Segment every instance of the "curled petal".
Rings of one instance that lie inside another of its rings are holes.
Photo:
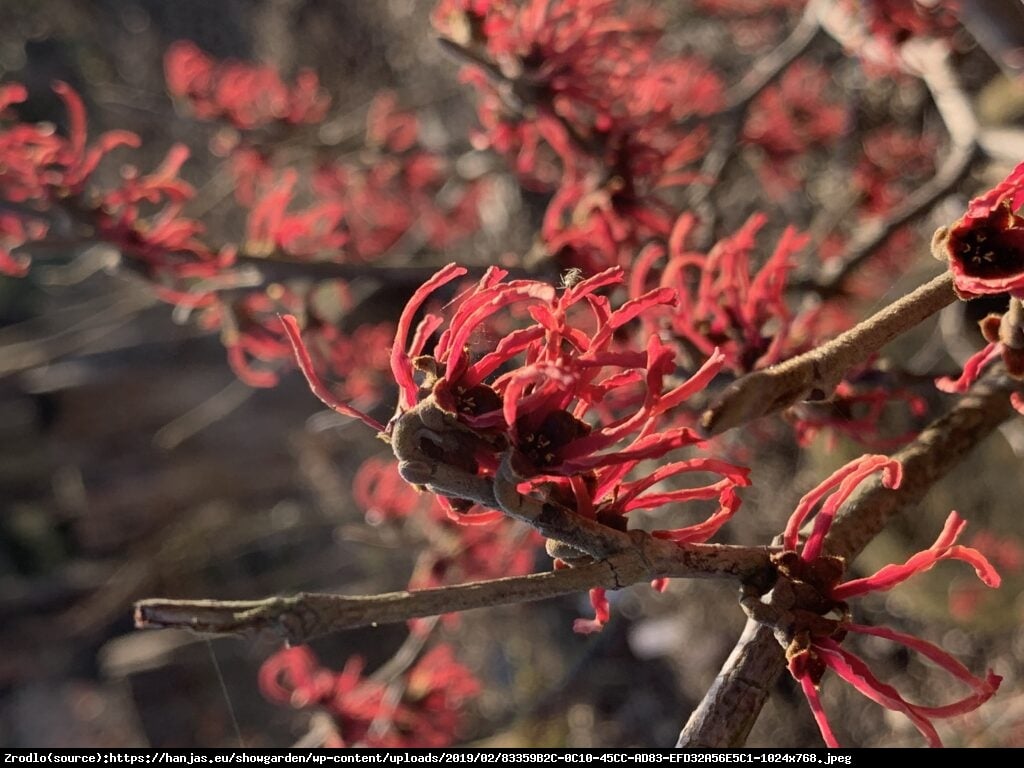
[[[563,462],[557,467],[560,473],[582,472],[599,467],[658,457],[674,449],[701,442],[702,437],[689,428],[677,427],[640,438],[624,449],[616,452],[585,456]]]
[[[270,370],[253,367],[251,360],[247,357],[246,352],[242,344],[238,343],[226,343],[227,360],[232,370],[239,379],[249,386],[256,388],[268,388],[276,386],[279,380],[277,374]]]
[[[431,294],[440,287],[465,274],[467,269],[451,263],[442,268],[417,289],[406,305],[400,317],[391,351],[391,370],[400,388],[399,401],[399,409],[410,409],[416,402],[417,388],[413,378],[411,361],[407,349],[407,341],[416,313]]]
[[[26,101],[28,94],[26,87],[20,83],[5,83],[0,86],[0,114],[11,105]]]
[[[514,281],[486,289],[468,298],[460,309],[467,308],[463,319],[453,319],[451,339],[448,348],[446,377],[454,377],[460,375],[465,355],[465,347],[471,335],[482,322],[506,306],[516,302],[532,300],[546,302],[551,301],[554,296],[554,289],[549,285],[535,281]]]
[[[503,512],[494,510],[484,510],[477,506],[471,508],[479,511],[459,511],[451,504],[450,500],[443,496],[436,496],[435,498],[438,504],[445,513],[448,519],[461,525],[472,526],[477,525],[490,525],[506,517]]]
[[[961,375],[957,380],[950,377],[941,377],[935,380],[936,387],[941,391],[952,394],[957,393],[961,394],[967,392],[971,385],[979,378],[986,367],[1000,358],[1002,345],[997,342],[992,342],[969,358],[965,364]]]
[[[803,692],[811,709],[812,713],[827,747],[832,748],[839,748],[839,744],[831,729],[820,700],[816,686],[808,676],[798,678]]]
[[[696,392],[705,388],[724,366],[726,359],[725,355],[716,347],[708,358],[698,371],[685,382],[658,399],[657,412],[662,413],[674,407],[692,397]]]
[[[875,627],[863,625],[849,624],[844,627],[851,632],[879,637],[901,644],[921,654],[972,689],[972,694],[949,704],[935,707],[915,706],[916,710],[928,718],[948,718],[975,710],[993,696],[998,688],[1002,678],[989,671],[984,679],[972,675],[967,668],[954,657],[939,647],[923,639],[885,627]]]
[[[621,267],[616,266],[605,270],[581,281],[575,285],[566,289],[562,295],[560,302],[564,308],[577,302],[601,288],[622,283],[624,271]]]
[[[68,136],[71,149],[76,159],[82,159],[84,152],[87,138],[86,131],[86,111],[82,100],[78,93],[69,85],[62,81],[55,81],[52,86],[53,90],[63,101],[67,111],[69,124],[68,129]]]
[[[844,478],[837,489],[824,504],[815,519],[812,531],[806,542],[802,555],[804,560],[810,561],[819,557],[823,548],[825,538],[840,507],[866,478],[878,470],[883,470],[882,484],[888,488],[898,487],[902,479],[902,468],[899,462],[880,456],[875,456],[865,460],[859,460],[856,471]]]
[[[929,549],[914,555],[901,565],[890,565],[884,567],[871,576],[846,582],[833,588],[831,596],[837,600],[846,600],[870,592],[888,590],[916,574],[929,570],[939,561],[949,559],[963,560],[973,566],[980,580],[989,587],[996,588],[1000,585],[1000,577],[991,564],[978,550],[954,544],[966,524],[956,512],[952,512],[947,519],[944,529],[935,543]]]
[[[698,498],[712,498],[720,492],[719,483],[699,488],[682,489],[656,494],[640,495],[645,490],[669,477],[690,472],[710,472],[722,475],[727,485],[749,486],[749,470],[726,462],[714,459],[698,458],[670,463],[659,468],[643,479],[622,485],[616,500],[616,506],[625,511],[641,508],[649,508],[676,501],[682,501]]]
[[[906,701],[893,687],[878,680],[863,661],[831,640],[823,640],[821,646],[814,646],[819,658],[831,669],[863,695],[886,708],[906,715],[932,747],[941,747],[942,743],[932,723],[911,704]]]
[[[497,345],[493,351],[483,356],[469,368],[462,382],[463,386],[470,387],[477,385],[499,368],[503,364],[522,352],[544,336],[544,328],[539,326],[533,326],[514,331],[505,336]]]
[[[806,494],[800,501],[787,523],[783,538],[784,549],[795,551],[798,545],[799,530],[815,506],[834,488],[841,487],[848,478],[856,478],[855,482],[839,491],[843,501],[858,483],[876,470],[886,468],[887,472],[883,479],[898,484],[899,477],[893,473],[899,465],[883,455],[866,455],[849,463],[836,471],[814,489]],[[805,560],[808,555],[805,549]]]
[[[411,358],[415,357],[421,354],[427,343],[430,337],[443,323],[443,318],[437,315],[427,313],[417,326],[407,352],[407,355]]]
[[[333,676],[321,669],[315,656],[306,646],[298,646],[283,649],[266,660],[259,670],[258,680],[261,691],[268,699],[281,703],[288,703],[298,706],[304,706],[330,696],[334,687]]]
[[[325,385],[316,372],[307,348],[303,342],[297,320],[293,315],[283,315],[281,320],[293,348],[296,360],[306,378],[312,392],[327,406],[340,414],[361,420],[378,432],[382,432],[386,429],[381,423],[336,398]]]
[[[654,537],[671,540],[678,544],[687,543],[702,543],[709,539],[727,522],[733,517],[740,507],[741,501],[733,486],[729,486],[719,496],[720,508],[706,520],[697,524],[678,529],[653,532]]]
[[[985,218],[1004,202],[1009,202],[1013,210],[1024,204],[1024,161],[1016,166],[1006,178],[992,189],[976,198],[972,199],[969,204],[965,216],[967,218]]]

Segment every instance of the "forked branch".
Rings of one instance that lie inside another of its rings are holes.
[[[918,503],[932,486],[1013,413],[1006,391],[997,375],[980,382],[947,414],[934,422],[912,442],[892,456],[903,464],[904,480],[898,490],[887,489],[877,480],[864,484],[843,507],[826,540],[826,551],[852,561],[894,516]],[[743,745],[778,677],[785,668],[783,652],[771,629],[749,620],[744,632],[710,688],[683,728],[677,746],[712,748],[737,747]]]

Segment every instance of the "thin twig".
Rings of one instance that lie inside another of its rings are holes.
[[[826,553],[841,555],[851,562],[895,515],[917,504],[932,486],[1013,413],[1005,388],[997,384],[998,376],[986,378],[965,395],[950,412],[930,425],[913,442],[892,456],[904,465],[904,478],[900,488],[893,490],[884,488],[878,480],[865,483],[844,506],[832,527],[826,542]],[[742,746],[784,665],[783,650],[769,628],[749,620],[746,628],[709,690],[682,730],[677,747],[718,748]]]
[[[749,374],[734,382],[703,415],[702,424],[709,434],[718,434],[746,422],[785,408],[802,400],[823,400],[828,398],[848,370],[864,362],[887,343],[954,301],[951,273],[945,272],[822,346],[767,369]]]
[[[269,629],[293,643],[301,643],[318,636],[356,627],[370,626],[485,607],[522,603],[571,594],[597,587],[615,589],[659,577],[755,579],[768,571],[770,549],[703,544],[677,545],[643,535],[637,547],[604,560],[555,571],[418,591],[403,591],[371,596],[349,596],[309,593],[250,601],[182,600],[148,599],[135,605],[135,621],[138,628],[183,628],[210,634],[237,634]]]
[[[777,80],[793,62],[807,50],[822,31],[816,8],[820,0],[812,0],[799,21],[785,40],[768,54],[760,58],[740,81],[729,89],[726,95],[726,107],[723,112],[744,112],[753,100],[766,88]]]
[[[950,64],[948,47],[940,41],[915,41],[905,45],[903,50],[906,68],[922,79],[929,91],[950,138],[950,149],[932,179],[909,195],[888,216],[861,227],[846,248],[844,254],[822,270],[814,280],[799,282],[795,287],[813,290],[826,297],[841,293],[845,283],[888,239],[896,230],[927,212],[958,183],[965,177],[980,153],[980,129],[969,100],[960,85],[955,72]],[[823,28],[834,36],[838,36],[835,25],[826,23]]]
[[[725,107],[711,114],[688,117],[683,125],[721,123],[716,130],[714,144],[705,157],[700,170],[701,181],[692,185],[687,193],[686,208],[697,208],[703,205],[723,174],[729,162],[736,154],[737,141],[746,115],[753,101],[782,75],[790,65],[810,48],[821,32],[818,14],[814,9],[818,0],[813,1],[785,40],[770,53],[759,60],[738,83],[731,87],[725,97]]]

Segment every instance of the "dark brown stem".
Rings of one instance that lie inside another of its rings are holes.
[[[702,424],[709,434],[718,434],[746,422],[788,407],[802,400],[823,400],[828,398],[848,370],[864,362],[887,343],[954,301],[956,297],[952,287],[952,276],[947,271],[829,342],[808,352],[767,369],[749,374],[734,382],[703,415]]]
[[[138,628],[180,628],[208,634],[240,634],[269,629],[293,643],[302,643],[321,635],[343,630],[498,605],[516,604],[581,592],[596,587],[615,589],[655,578],[668,577],[755,579],[769,570],[769,549],[715,545],[677,545],[645,536],[637,547],[604,560],[556,571],[412,592],[404,591],[371,596],[348,596],[310,593],[248,601],[186,600],[147,599],[135,605],[135,621]]]
[[[793,62],[803,54],[814,42],[822,31],[815,8],[820,0],[812,0],[797,25],[793,28],[788,37],[771,52],[757,61],[742,79],[727,92],[726,97],[727,106],[722,112],[744,112],[751,102],[766,88],[777,80]]]
[[[769,54],[758,61],[739,82],[726,93],[725,108],[709,115],[695,115],[686,119],[685,125],[711,124],[720,123],[716,128],[714,144],[706,156],[700,170],[702,181],[691,185],[685,202],[688,208],[701,208],[736,153],[738,139],[745,118],[751,104],[765,89],[776,81],[796,59],[806,52],[819,36],[821,29],[814,7],[818,0],[814,0],[786,39]],[[708,218],[713,212],[707,211],[702,218]],[[709,233],[711,226],[704,226]]]
[[[895,515],[917,504],[933,485],[1013,413],[1006,389],[995,383],[996,377],[988,377],[966,394],[950,412],[930,425],[914,441],[894,455],[904,466],[904,481],[897,490],[885,489],[878,479],[864,484],[844,506],[832,527],[826,542],[826,553],[841,555],[851,562]],[[745,631],[711,687],[682,730],[677,747],[737,747],[743,745],[776,680],[785,668],[783,650],[769,628],[749,620]]]

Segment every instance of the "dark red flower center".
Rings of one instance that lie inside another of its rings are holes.
[[[537,468],[555,464],[561,448],[577,438],[585,436],[591,431],[590,426],[565,411],[554,411],[545,415],[538,427],[532,429],[520,419],[517,428],[519,438],[516,448]]]
[[[956,259],[967,276],[983,279],[1000,279],[1024,273],[1024,218],[1013,213],[1006,207],[1001,207],[984,219],[969,220],[952,228],[949,237],[948,247],[951,258]]]

